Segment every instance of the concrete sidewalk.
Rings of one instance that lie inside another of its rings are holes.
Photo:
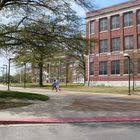
[[[22,89],[24,88],[11,87],[11,90],[15,90],[19,91],[30,92],[47,95],[50,96],[50,100],[45,102],[38,101],[34,101],[33,100],[32,105],[22,107],[5,109],[0,111],[0,124],[31,123],[75,123],[84,122],[82,123],[89,122],[115,122],[140,121],[140,97],[138,96],[132,96],[116,94],[99,94],[85,93],[70,91],[53,92],[50,90],[41,89],[37,88],[30,88]],[[1,90],[5,90],[8,88],[4,86],[0,86]]]

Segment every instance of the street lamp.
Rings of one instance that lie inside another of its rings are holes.
[[[9,58],[8,71],[8,90],[10,90],[10,66],[11,60],[15,59],[13,58]]]
[[[130,57],[128,53],[124,53],[124,55],[123,56],[128,58],[128,95],[131,95],[130,90]]]

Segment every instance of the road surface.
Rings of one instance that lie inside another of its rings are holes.
[[[89,123],[65,124],[40,124],[34,125],[30,124],[26,125],[1,125],[0,128],[0,139],[3,140],[139,140],[140,138],[140,123],[136,123],[132,122],[134,123]]]

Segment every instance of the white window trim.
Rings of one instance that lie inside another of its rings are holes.
[[[111,74],[111,76],[120,76],[122,74]]]
[[[109,32],[107,31],[109,30],[104,30],[106,31],[100,31],[99,33]]]
[[[120,28],[114,28],[116,29],[111,29],[111,31],[120,30]]]
[[[129,28],[135,27],[132,25],[130,26],[124,27],[124,29]]]

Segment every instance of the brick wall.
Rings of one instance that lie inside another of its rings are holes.
[[[126,52],[130,54],[131,59],[134,59],[134,55],[136,60],[138,58],[140,57],[140,51],[138,48],[138,34],[140,34],[140,26],[138,25],[137,24],[137,13],[138,9],[136,5],[138,5],[140,5],[140,0],[136,0],[132,5],[132,1],[131,1],[121,4],[107,8],[102,9],[94,12],[91,12],[87,13],[87,18],[86,35],[87,39],[94,38],[95,38],[99,41],[104,39],[108,39],[108,52],[102,54],[99,52],[100,44],[99,42],[95,44],[95,53],[89,56],[93,58],[88,61],[90,62],[94,62],[94,76],[90,76],[90,81],[128,81],[128,75],[126,74],[124,74],[124,60],[128,58],[124,58],[123,54]],[[134,39],[134,48],[133,50],[125,51],[124,48],[124,37],[129,35],[133,35]],[[133,26],[129,27],[124,27],[123,23],[124,21],[124,13],[129,10],[133,12]],[[112,13],[115,15],[120,12],[120,27],[119,29],[111,30],[111,17]],[[111,72],[111,64],[112,60],[120,60],[120,74],[116,75],[112,75]],[[111,52],[111,39],[116,37],[120,37],[120,51],[118,52]],[[99,23],[100,17],[102,18],[103,16],[104,14],[104,17],[107,17],[108,23],[108,30],[104,32],[100,32],[99,29]],[[99,63],[102,61],[107,61],[107,71],[108,71],[107,75],[99,75]],[[135,80],[140,80],[140,76],[138,74],[138,63],[135,59],[134,64],[134,76]],[[91,19],[92,20],[94,20],[95,30],[94,34],[90,34],[89,27]],[[88,77],[88,71],[89,69],[88,62],[86,59],[86,77]],[[114,14],[114,12],[116,9],[118,13]],[[87,44],[87,48],[88,46],[90,44]],[[136,10],[135,7],[135,5],[136,6]]]

